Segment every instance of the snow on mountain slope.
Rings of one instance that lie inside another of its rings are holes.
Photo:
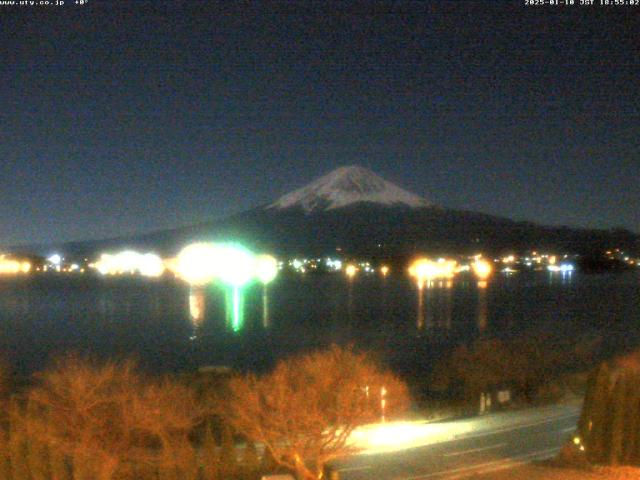
[[[371,171],[358,165],[339,168],[301,188],[283,196],[266,208],[284,209],[299,207],[308,212],[316,210],[330,210],[361,202],[369,202],[388,206],[403,205],[416,208],[430,206],[430,202],[387,181]]]

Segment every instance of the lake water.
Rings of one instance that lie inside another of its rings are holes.
[[[158,371],[184,371],[203,365],[222,365],[259,370],[267,367],[283,355],[336,342],[351,343],[380,352],[383,357],[400,370],[417,371],[455,345],[483,335],[508,336],[550,331],[570,338],[598,332],[611,346],[635,345],[640,338],[640,273],[633,271],[614,274],[588,275],[577,273],[563,276],[544,272],[521,273],[510,275],[497,274],[481,289],[473,278],[460,276],[451,283],[441,282],[423,291],[423,312],[418,315],[418,292],[408,278],[393,275],[386,279],[361,275],[350,284],[342,275],[313,275],[278,278],[268,289],[269,326],[264,328],[262,287],[258,284],[243,291],[245,319],[241,331],[233,332],[226,324],[225,292],[214,286],[194,293],[182,283],[171,280],[145,280],[138,278],[98,278],[90,276],[38,276],[0,279],[0,351],[6,354],[18,372],[29,373],[44,367],[51,356],[70,351],[93,354],[99,357],[136,356],[143,365]],[[192,317],[197,308],[205,312],[195,326]]]

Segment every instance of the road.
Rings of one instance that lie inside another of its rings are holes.
[[[570,439],[575,429],[580,410],[580,403],[574,403],[513,412],[486,415],[470,419],[430,424],[424,422],[380,425],[360,433],[359,441],[367,448],[364,453],[336,465],[340,480],[415,480],[471,478],[475,475],[503,469],[513,468],[529,462],[554,456],[566,440]]]

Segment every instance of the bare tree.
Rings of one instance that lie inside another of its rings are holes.
[[[73,357],[67,357],[55,363],[54,367],[39,376],[40,383],[28,393],[26,420],[29,434],[45,442],[53,452],[60,453],[72,459],[75,479],[111,480],[115,475],[142,469],[172,468],[168,463],[180,461],[175,454],[191,447],[186,437],[199,418],[200,412],[193,392],[181,384],[167,379],[160,382],[143,381],[131,361],[99,364]]]
[[[230,383],[231,398],[223,403],[225,420],[236,430],[255,442],[261,442],[279,464],[295,471],[301,479],[322,479],[324,465],[333,459],[354,453],[357,448],[349,442],[349,437],[358,426],[380,420],[382,414],[392,415],[409,407],[409,397],[406,385],[394,375],[381,370],[369,355],[334,346],[328,350],[294,357],[279,362],[271,373],[258,377],[251,375],[234,379]],[[383,408],[381,400],[386,404]]]

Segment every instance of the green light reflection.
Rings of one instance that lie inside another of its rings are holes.
[[[243,290],[237,286],[224,289],[225,295],[225,315],[227,328],[231,328],[234,332],[238,332],[244,327],[244,301]]]

